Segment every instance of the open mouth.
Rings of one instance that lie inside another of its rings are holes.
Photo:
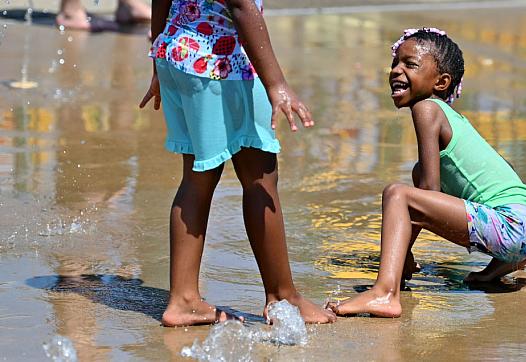
[[[399,81],[393,81],[391,84],[392,96],[399,96],[406,92],[409,87],[409,84],[405,82]]]

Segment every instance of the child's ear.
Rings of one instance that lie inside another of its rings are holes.
[[[434,88],[435,91],[440,92],[446,91],[449,87],[451,83],[451,75],[447,73],[442,73],[444,74],[440,74],[436,81]]]

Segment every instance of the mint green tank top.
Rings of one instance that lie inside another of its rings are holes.
[[[452,138],[447,147],[440,152],[440,174],[441,188],[443,192],[456,197],[493,207],[516,203],[526,204],[526,186],[512,168],[484,139],[475,129],[466,118],[455,111],[444,101],[432,98],[428,99],[436,103],[440,106],[448,120],[453,132]]]

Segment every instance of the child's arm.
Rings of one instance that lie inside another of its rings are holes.
[[[233,20],[248,56],[266,89],[273,111],[271,123],[274,130],[279,110],[286,115],[292,131],[297,130],[294,120],[293,112],[297,114],[305,127],[311,127],[314,123],[310,113],[306,106],[298,99],[296,95],[289,87],[284,77],[281,69],[274,54],[265,22],[260,12],[257,8],[253,0],[226,0],[226,3],[232,15]]]
[[[151,39],[155,40],[164,28],[171,4],[171,0],[152,0],[152,6],[151,35]],[[154,58],[153,63],[153,74],[149,88],[138,107],[142,108],[154,97],[154,110],[159,110],[161,102],[160,91],[160,85],[157,76],[157,72]]]
[[[429,190],[440,191],[440,149],[439,140],[441,123],[437,122],[437,118],[440,114],[439,106],[432,102],[422,101],[415,104],[412,108],[412,116],[418,144],[418,156],[419,160],[414,167],[412,177],[414,186],[421,189]],[[420,270],[420,265],[415,262],[411,249],[422,228],[413,224],[410,242],[407,252],[402,275],[401,287],[405,289],[405,281],[412,279],[412,274]]]
[[[419,178],[417,188],[428,190],[440,191],[440,146],[439,141],[441,126],[439,119],[441,110],[439,106],[433,102],[427,101],[421,101],[412,106],[412,116],[417,139],[418,149],[419,171]]]
[[[152,10],[151,31],[151,39],[155,40],[158,36],[164,29],[168,17],[171,4],[173,0],[152,0],[152,5],[151,12]]]

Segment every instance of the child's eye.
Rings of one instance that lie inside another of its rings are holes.
[[[398,65],[399,61],[397,57],[395,57],[395,59],[394,57],[391,65],[391,69],[395,68]]]
[[[412,62],[408,62],[407,61],[406,66],[411,69],[415,69],[418,68],[418,64]]]

